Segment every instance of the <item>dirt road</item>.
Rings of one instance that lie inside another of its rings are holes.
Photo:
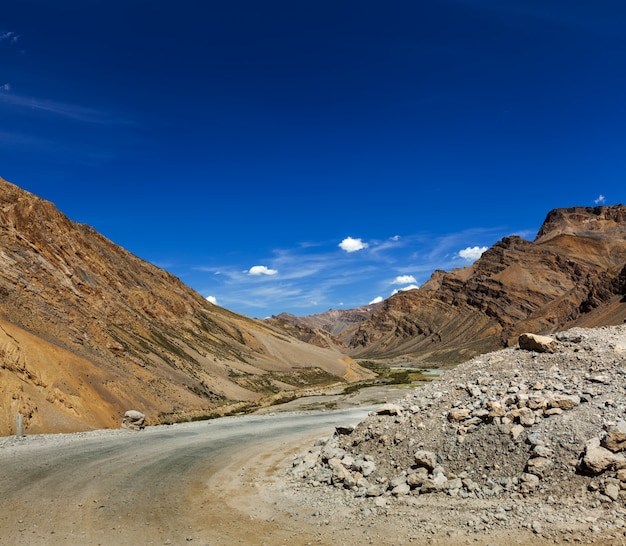
[[[234,543],[261,544],[294,543],[294,533],[300,543],[305,537],[276,521],[286,517],[284,507],[277,511],[270,489],[264,490],[278,464],[317,435],[331,434],[336,424],[356,423],[366,415],[367,409],[354,409],[346,411],[297,412],[229,418],[170,426],[151,427],[139,432],[117,430],[61,435],[28,436],[22,439],[4,438],[0,440],[0,545],[71,544],[230,544]]]

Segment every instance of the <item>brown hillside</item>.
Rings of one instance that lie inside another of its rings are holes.
[[[70,431],[116,426],[127,409],[143,410],[152,423],[200,415],[238,402],[249,403],[281,391],[289,391],[304,386],[355,378],[368,374],[338,352],[314,347],[276,332],[268,326],[213,305],[175,277],[122,249],[88,226],[72,222],[50,203],[0,178],[0,435],[11,433],[16,412],[25,414],[27,428],[32,432]]]
[[[349,355],[362,358],[392,357],[440,362],[458,362],[479,353],[503,347],[515,342],[519,333],[526,331],[548,333],[575,326],[590,327],[623,323],[626,316],[626,206],[619,205],[608,207],[557,209],[549,213],[534,243],[518,237],[506,237],[490,249],[471,267],[446,272],[438,271],[420,289],[397,294],[384,302],[384,307],[362,322],[346,341],[350,348]]]
[[[477,354],[499,349],[515,342],[519,333],[526,331],[547,333],[575,326],[591,327],[623,323],[626,316],[626,206],[618,205],[608,207],[556,209],[548,214],[534,243],[515,236],[503,238],[471,266],[450,271],[436,271],[420,289],[401,292],[387,299],[376,308],[350,315],[352,321],[347,324],[343,315],[322,314],[308,317],[278,316],[273,323],[312,344],[328,338],[327,332],[334,332],[333,346],[342,347],[354,358],[411,361],[441,364],[461,362]]]

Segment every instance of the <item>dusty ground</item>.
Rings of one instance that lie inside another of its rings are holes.
[[[574,455],[579,456],[588,437],[599,435],[626,415],[626,327],[583,332],[583,341],[565,341],[555,354],[535,355],[511,349],[474,359],[425,387],[407,392],[360,394],[363,399],[380,403],[398,396],[399,415],[372,413],[349,435],[329,441],[336,427],[327,418],[340,412],[316,412],[323,421],[312,421],[305,429],[294,426],[299,414],[289,412],[146,429],[142,432],[104,431],[82,434],[0,439],[0,545],[75,544],[133,544],[288,545],[517,544],[626,544],[626,508],[624,491],[615,499],[607,498],[603,486],[618,481],[613,468],[595,477],[576,472]],[[417,448],[437,450],[449,476],[467,468],[480,489],[464,498],[462,492],[394,495],[390,489],[372,498],[341,482],[322,483],[316,476],[324,471],[319,455],[326,444],[343,448],[355,456],[367,452],[377,464],[377,483],[384,484],[401,470],[410,467],[412,455]],[[557,392],[580,398],[578,405],[559,414],[540,416],[513,441],[510,433],[516,422],[465,424],[447,418],[451,408],[479,411],[488,400],[523,400],[528,387],[529,397]],[[525,470],[531,447],[527,440],[538,433],[551,451],[554,464],[533,492],[515,486],[490,495],[492,473],[504,471],[514,478]],[[334,407],[357,405],[358,399],[333,399]],[[324,406],[326,399],[296,402],[305,405]],[[480,393],[471,394],[475,385],[483,385]]]

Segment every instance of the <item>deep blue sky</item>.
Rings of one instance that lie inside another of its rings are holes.
[[[6,3],[0,12],[0,176],[52,202],[73,220],[88,224],[134,254],[168,270],[202,294],[235,311],[259,317],[286,311],[301,315],[362,305],[400,289],[425,282],[434,270],[470,265],[478,250],[514,233],[532,239],[551,208],[626,202],[626,3],[621,0],[444,0],[295,2],[259,1],[20,0]]]

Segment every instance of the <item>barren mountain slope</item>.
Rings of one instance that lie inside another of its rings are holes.
[[[313,384],[356,378],[369,374],[338,352],[320,349],[280,334],[263,324],[213,305],[171,275],[133,255],[86,226],[72,222],[50,203],[0,178],[0,434],[10,433],[15,412],[25,413],[27,427],[33,432],[51,432],[115,426],[126,409],[136,408],[145,412],[152,423],[202,414],[235,402],[255,402],[264,396]]]
[[[386,300],[383,307],[360,325],[347,342],[352,356],[381,358],[392,356],[427,360],[457,362],[479,353],[507,346],[523,331],[549,333],[576,325],[593,326],[618,324],[624,321],[626,312],[626,206],[619,205],[609,207],[557,209],[548,215],[534,243],[518,237],[507,237],[493,246],[471,267],[446,273],[438,271],[420,289],[398,294]]]
[[[626,313],[626,206],[617,205],[608,207],[556,209],[549,213],[534,243],[515,236],[503,238],[490,249],[472,266],[446,272],[437,270],[420,289],[397,293],[366,313],[359,313],[349,325],[341,317],[328,314],[309,317],[294,317],[280,315],[275,323],[305,341],[318,344],[329,338],[326,332],[334,332],[333,345],[358,358],[445,363],[457,363],[477,354],[507,346],[522,331],[551,332],[574,326],[590,327],[623,323]],[[333,320],[338,320],[339,328],[335,329]]]

